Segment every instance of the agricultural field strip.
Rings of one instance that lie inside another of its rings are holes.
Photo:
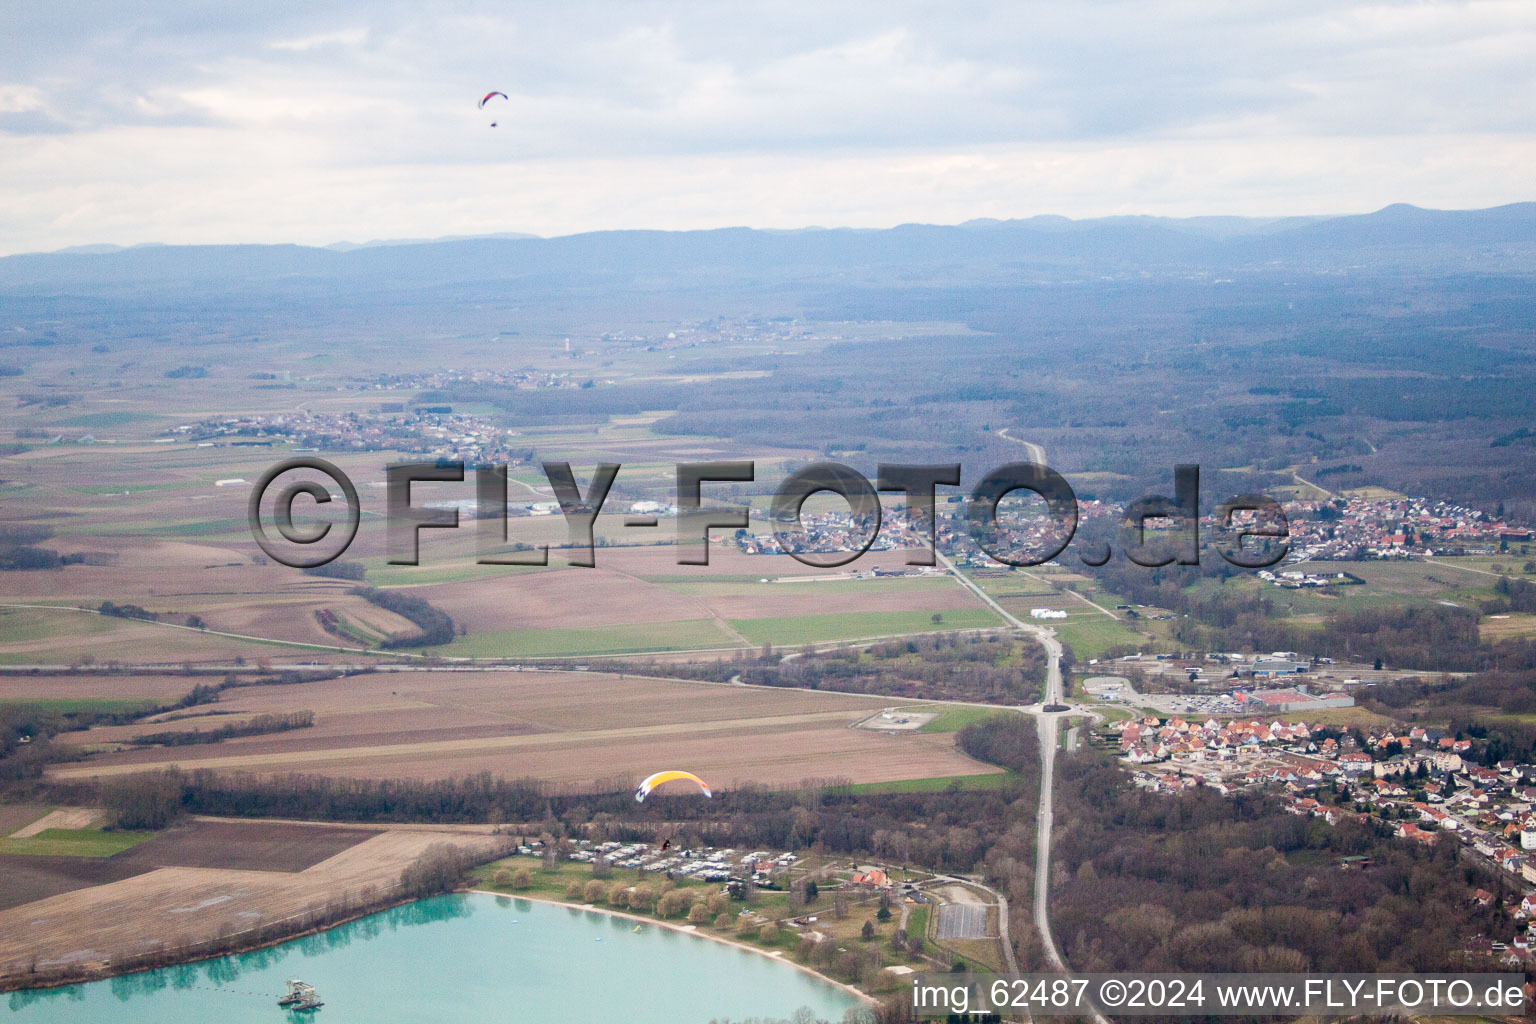
[[[573,731],[385,745],[341,747],[309,751],[243,755],[196,759],[180,758],[198,768],[222,769],[279,766],[292,763],[387,758],[410,756],[563,746],[681,735],[691,739],[712,734],[722,734],[769,729],[821,721],[852,721],[860,712],[843,710],[699,723],[690,722],[600,730]],[[57,779],[103,777],[151,770],[159,764],[179,763],[174,751],[163,762],[108,765],[78,765],[50,770],[50,776]]]
[[[203,628],[158,620],[134,619],[125,621],[137,625],[156,626],[261,643],[340,653],[374,655],[380,653],[369,649],[284,640]],[[112,618],[95,609],[68,605],[54,605],[31,603],[0,603],[0,607],[22,609],[38,609],[80,613]],[[423,658],[427,655],[411,654],[393,650],[390,655],[396,657]]]
[[[94,808],[58,808],[11,834],[9,838],[22,839],[33,837],[48,829],[65,829],[76,830],[89,828],[98,823],[104,816],[103,812]]]
[[[642,646],[616,651],[584,652],[580,654],[512,654],[497,656],[458,656],[440,653],[423,653],[338,646],[188,626],[171,622],[133,619],[120,621],[134,626],[163,627],[206,636],[246,641],[260,644],[342,654],[361,655],[386,660],[392,658],[419,660],[436,658],[468,664],[479,662],[496,664],[568,659],[573,656],[588,658],[623,658],[655,651],[663,653],[673,649]],[[955,628],[858,635],[848,635],[802,640],[798,638],[774,641],[775,647],[794,649],[847,641],[875,642],[938,634],[956,635],[998,628],[994,626],[963,626]],[[33,609],[81,613],[111,619],[95,609],[72,606],[0,603],[0,608]],[[742,650],[743,646],[715,647],[690,647],[675,648],[690,654],[729,653]],[[51,637],[28,645],[8,644],[11,651],[44,650],[57,645]],[[751,627],[756,622],[782,622],[790,619],[729,620],[729,625]],[[63,668],[71,667],[63,662],[40,667]],[[895,613],[874,612],[870,613],[846,613],[888,616]],[[812,620],[815,616],[788,617]]]
[[[1121,620],[1120,616],[1098,604],[1086,596],[1073,589],[1068,588],[1060,592],[1068,595],[1085,604],[1090,608],[1117,621]],[[1041,577],[1026,571],[1020,570],[1023,575],[1040,583],[1049,586],[1049,582]]]
[[[148,951],[163,943],[170,946],[212,938],[224,927],[232,931],[298,916],[341,893],[371,885],[386,891],[398,882],[400,872],[433,843],[444,839],[441,833],[391,828],[298,873],[186,867],[161,868],[131,878],[64,893],[0,912],[0,970],[16,970],[35,960],[41,965],[88,962]],[[476,845],[498,841],[491,837],[463,834],[452,837],[458,842]]]

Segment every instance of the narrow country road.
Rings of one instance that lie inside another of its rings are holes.
[[[1045,465],[1045,456],[1043,447],[1035,443],[1023,440],[1010,435],[1007,427],[997,431],[997,436],[1025,447],[1028,451],[1030,461],[1040,465]]]
[[[1038,707],[1020,708],[1023,712],[1035,715],[1039,734],[1041,764],[1040,791],[1037,815],[1037,845],[1035,861],[1034,920],[1046,958],[1053,969],[1066,972],[1067,968],[1053,937],[1049,917],[1050,856],[1053,821],[1053,795],[1054,763],[1058,740],[1060,713],[1044,712],[1045,705],[1065,703],[1061,671],[1062,647],[1053,629],[1023,622],[1005,609],[978,585],[963,574],[944,553],[935,549],[936,558],[963,585],[1010,624],[1036,638],[1044,646],[1047,656],[1047,670],[1042,704]],[[1108,1019],[1094,1007],[1090,1015],[1095,1024],[1110,1024]]]
[[[978,585],[963,574],[943,552],[935,551],[936,557],[960,582],[1011,625],[1034,636],[1046,648],[1047,669],[1041,710],[1020,709],[1035,715],[1039,734],[1041,765],[1039,807],[1037,815],[1037,841],[1034,902],[1035,919],[1047,956],[1054,968],[1065,969],[1055,945],[1049,922],[1049,862],[1053,813],[1053,781],[1054,760],[1058,739],[1058,714],[1042,711],[1045,705],[1063,703],[1061,667],[1062,647],[1053,629],[1023,622],[1005,609]]]

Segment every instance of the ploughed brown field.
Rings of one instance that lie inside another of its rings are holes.
[[[318,827],[304,824],[277,822],[256,823],[204,819],[183,823],[128,851],[104,858],[0,854],[0,910],[87,887],[134,877],[162,867],[189,867],[286,872],[299,872],[378,834],[377,829],[354,827]]]
[[[0,674],[0,701],[68,700],[143,700],[150,703],[171,703],[184,696],[198,683],[218,682],[221,676],[193,676],[177,673],[153,674],[72,674]]]
[[[0,911],[59,894],[131,877],[143,873],[146,869],[118,858],[90,858],[17,854],[0,854]]]
[[[55,765],[50,774],[59,779],[109,776],[167,766],[276,774],[296,772],[360,778],[444,778],[485,771],[508,778],[535,778],[579,788],[625,775],[636,780],[661,767],[692,769],[719,788],[745,784],[792,785],[807,779],[844,779],[861,783],[995,771],[957,752],[948,734],[912,734],[895,737],[849,727],[858,720],[897,701],[891,698],[683,682],[602,672],[381,672],[296,685],[227,690],[220,701],[194,710],[218,713],[63,734],[61,741],[108,750],[85,761]],[[169,730],[211,729],[256,715],[313,710],[313,728],[195,745],[112,750],[135,735]]]
[[[488,829],[395,826],[379,828],[291,823],[197,820],[178,826],[124,855],[91,862],[70,858],[5,857],[0,869],[8,880],[0,890],[0,978],[36,970],[87,969],[126,957],[152,954],[295,918],[334,901],[359,902],[367,894],[385,898],[398,885],[401,872],[436,842],[489,850],[502,841],[487,834]],[[20,866],[23,881],[12,890],[11,861],[50,861]]]

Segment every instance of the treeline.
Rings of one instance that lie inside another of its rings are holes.
[[[140,773],[108,780],[100,788],[99,798],[113,827],[132,830],[165,828],[182,815],[185,809],[183,780],[177,771]]]
[[[1437,605],[1341,610],[1330,614],[1320,626],[1295,624],[1273,616],[1273,602],[1261,593],[1238,594],[1227,588],[1194,586],[1204,580],[1223,579],[1237,571],[1201,566],[1146,568],[1113,558],[1105,566],[1091,570],[1108,590],[1138,602],[1185,614],[1174,626],[1174,639],[1187,649],[1249,651],[1294,650],[1304,656],[1368,662],[1379,660],[1386,666],[1431,671],[1480,671],[1495,668],[1536,668],[1536,646],[1525,640],[1507,640],[1491,646],[1480,641],[1477,614],[1462,608]],[[1536,599],[1536,588],[1522,581],[1506,581],[1502,599],[1513,603]]]
[[[105,552],[75,552],[62,555],[51,549],[39,545],[53,536],[53,529],[45,524],[9,523],[0,526],[0,571],[51,570],[74,564],[108,564],[114,557]],[[11,451],[0,451],[0,454],[16,454]]]
[[[651,842],[664,832],[676,845],[809,850],[826,857],[868,858],[940,872],[975,873],[1010,896],[1010,929],[1024,963],[1040,963],[1039,943],[1030,921],[1038,773],[1028,759],[996,789],[909,793],[866,793],[842,783],[809,781],[792,790],[740,789],[717,792],[713,800],[658,794],[637,806],[628,783],[596,793],[559,793],[537,782],[494,779],[489,774],[435,782],[346,780],[300,776],[277,778],[170,770],[113,780],[110,794],[100,794],[123,828],[163,825],[186,813],[362,822],[507,822],[506,830],[544,835],[558,851],[569,838]],[[457,869],[446,864],[422,864],[403,884],[422,894],[446,883]],[[50,801],[84,802],[98,796],[90,783],[59,783],[46,793]],[[993,753],[1012,759],[1003,743]]]
[[[392,638],[380,643],[383,648],[406,648],[447,645],[455,639],[455,625],[451,617],[422,598],[395,590],[384,590],[370,586],[359,586],[348,591],[375,605],[409,620],[421,631],[415,636]]]
[[[1226,796],[1204,789],[1176,795],[1146,793],[1124,785],[1122,772],[1105,755],[1090,751],[1058,762],[1058,876],[1052,892],[1052,913],[1064,953],[1078,971],[1327,972],[1428,971],[1465,969],[1455,956],[1473,934],[1508,941],[1513,926],[1498,908],[1479,908],[1470,897],[1475,886],[1500,892],[1501,883],[1460,858],[1455,841],[1426,848],[1398,839],[1368,823],[1344,822],[1337,826],[1287,813],[1273,796],[1255,791]],[[1342,870],[1340,859],[1358,854],[1371,858],[1365,869]]]
[[[1486,672],[1461,678],[1405,679],[1378,684],[1365,692],[1362,701],[1367,707],[1397,719],[1412,722],[1443,723],[1447,732],[1458,739],[1474,739],[1473,749],[1462,758],[1489,766],[1508,759],[1528,763],[1536,762],[1536,726],[1524,724],[1513,716],[1536,715],[1536,670]]]
[[[158,621],[159,615],[140,606],[132,604],[118,604],[111,601],[103,601],[97,610],[100,614],[106,616],[147,621]]]
[[[63,557],[53,550],[37,546],[54,535],[52,529],[44,524],[11,523],[0,526],[0,570],[24,570],[55,569],[65,564]]]
[[[40,777],[45,766],[57,757],[57,753],[51,742],[52,733],[58,731],[57,714],[19,705],[0,705],[0,787]]]
[[[1480,609],[1483,614],[1536,613],[1536,585],[1528,581],[1501,576],[1494,586],[1497,598],[1481,602]]]
[[[56,745],[51,741],[58,733],[83,730],[98,725],[127,725],[148,715],[184,708],[213,698],[216,688],[198,686],[177,702],[157,706],[148,704],[127,710],[106,710],[88,705],[76,707],[61,707],[44,704],[0,702],[0,791],[39,778],[47,764],[79,757],[78,751]]]
[[[1040,760],[1038,726],[1033,718],[1019,713],[1010,713],[991,716],[969,724],[960,730],[956,737],[956,745],[969,756],[1018,772],[1026,771]]]
[[[61,709],[44,704],[0,703],[0,791],[13,787],[34,785],[47,763],[79,757],[78,751],[53,744],[52,739],[58,733],[83,730],[96,725],[125,725],[151,716],[168,714],[216,702],[223,691],[233,688],[264,685],[287,685],[335,677],[344,673],[332,670],[307,672],[293,671],[244,677],[230,674],[215,683],[197,683],[178,700],[157,705],[149,704],[124,710],[104,710],[88,706]]]
[[[1536,713],[1536,671],[1493,671],[1462,677],[1408,678],[1381,682],[1363,691],[1360,700],[1365,706],[1399,720],[1416,721],[1441,721],[1448,714],[1462,714],[1495,712],[1510,715]]]
[[[311,727],[314,722],[314,711],[305,710],[281,715],[271,714],[258,715],[242,723],[233,723],[206,730],[172,730],[141,735],[132,739],[132,743],[139,745],[181,746],[216,743],[227,739],[284,732]]]
[[[747,662],[729,663],[744,683],[932,699],[954,699],[990,702],[1027,702],[1039,699],[1045,671],[1045,657],[1041,646],[1009,635],[937,634],[855,648],[805,653],[788,660],[768,654]]]
[[[472,868],[513,852],[511,841],[505,841],[498,852],[479,851],[445,842],[433,843],[411,864],[403,870],[400,880],[400,893],[404,898],[415,899],[451,891],[462,883]]]
[[[352,581],[356,582],[364,580],[366,576],[366,566],[361,562],[345,560],[335,560],[322,565],[303,568],[303,574],[324,578]]]
[[[1035,772],[1031,770],[995,789],[915,793],[864,793],[834,782],[811,783],[794,790],[739,789],[717,792],[712,800],[657,794],[639,806],[628,782],[597,793],[562,793],[536,780],[506,780],[484,774],[447,780],[369,780],[300,775],[273,777],[169,769],[116,778],[96,790],[90,782],[56,783],[48,790],[51,800],[104,801],[127,822],[163,821],[182,813],[237,817],[269,817],[368,823],[531,823],[557,837],[574,835],[591,825],[610,839],[643,839],[662,826],[678,831],[676,844],[821,849],[839,854],[868,855],[943,871],[980,871],[1006,878],[1014,864],[1027,863],[1032,848]]]
[[[604,663],[607,671],[725,682],[738,676],[748,684],[910,697],[920,699],[952,699],[1007,703],[1040,699],[1046,663],[1040,644],[1005,634],[939,633],[859,647],[803,652],[787,660],[766,645],[758,654],[674,664],[643,660]],[[585,662],[550,662],[552,668]]]

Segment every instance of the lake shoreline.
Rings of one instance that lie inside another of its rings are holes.
[[[345,917],[323,925],[305,927],[285,935],[232,945],[219,951],[193,952],[186,956],[164,955],[146,957],[150,962],[79,965],[48,977],[13,976],[0,980],[0,993],[54,989],[249,953],[295,941],[380,913],[434,897],[428,896],[414,899],[389,899],[372,906],[347,913]],[[468,888],[452,890],[461,894],[475,894],[525,900],[568,909],[599,913],[694,936],[753,953],[765,959],[783,964],[826,983],[871,1006],[877,1002],[875,997],[853,986],[832,978],[785,955],[779,955],[736,939],[709,933],[698,928],[591,904],[579,904],[547,897],[503,892],[491,889]]]
[[[705,932],[697,926],[688,926],[591,904],[579,904],[547,897],[504,892],[488,889],[471,888],[468,892],[506,898],[526,900],[576,910],[599,913],[672,930],[681,934],[691,935],[754,953],[766,959],[792,967],[835,987],[869,1005],[877,1003],[875,997],[853,986],[829,977],[784,955],[776,955],[759,947],[730,938]]]
[[[54,971],[46,976],[13,974],[0,978],[0,994],[54,989],[89,983],[260,951],[322,933],[350,923],[432,897],[427,896],[402,899],[394,896],[359,908],[350,908],[334,921],[298,927],[296,930],[271,937],[253,938],[248,941],[232,941],[226,947],[212,950],[189,949],[183,954],[174,949],[156,951],[126,960],[94,962]]]

